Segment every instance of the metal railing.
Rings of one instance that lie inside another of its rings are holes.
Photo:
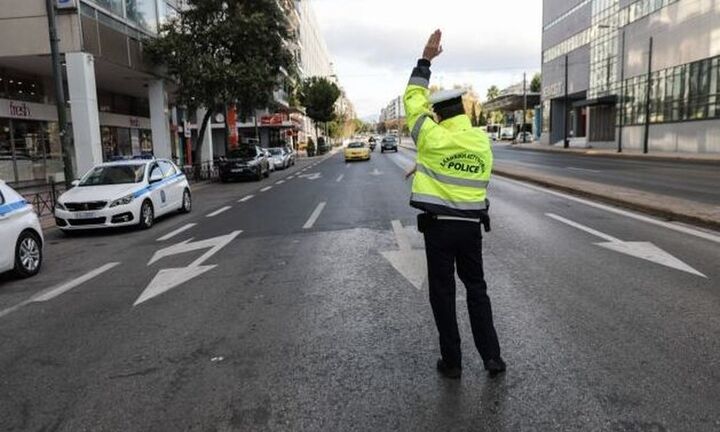
[[[209,181],[219,181],[219,172],[217,163],[208,162],[202,163],[190,165],[185,165],[182,169],[187,178],[190,182]]]
[[[26,199],[34,207],[35,211],[39,217],[50,215],[54,214],[54,208],[58,198],[66,189],[63,182],[36,182],[8,183],[12,188]]]

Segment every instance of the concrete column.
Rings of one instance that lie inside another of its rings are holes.
[[[94,64],[94,57],[90,54],[79,52],[65,53],[67,68],[67,74],[72,127],[74,142],[74,153],[76,176],[80,177],[96,165],[102,162],[102,149],[99,120]]]
[[[172,155],[171,141],[168,118],[168,111],[167,95],[165,89],[164,80],[156,80],[149,83],[148,88],[148,93],[150,109],[151,128],[153,145],[153,152],[156,157],[170,159]]]
[[[212,164],[214,156],[213,146],[212,131],[212,117],[208,122],[202,147],[201,154],[201,161],[194,161],[194,163],[208,163]],[[199,137],[200,131],[204,117],[207,111],[207,110],[201,108],[196,111],[197,125],[197,132]]]

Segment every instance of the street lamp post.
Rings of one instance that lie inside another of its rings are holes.
[[[51,53],[51,59],[53,71],[53,76],[58,122],[59,135],[61,143],[62,155],[64,169],[65,185],[69,188],[74,177],[74,173],[71,156],[72,148],[72,143],[67,132],[68,128],[67,114],[65,102],[65,98],[59,49],[59,39],[57,33],[56,13],[53,0],[46,0],[46,7],[49,29],[49,38]]]
[[[650,37],[649,41],[648,64],[646,93],[645,106],[645,121],[644,130],[643,153],[647,154],[649,150],[649,141],[650,109],[651,101],[650,94],[652,86],[652,68],[653,46],[653,39],[654,38]]]

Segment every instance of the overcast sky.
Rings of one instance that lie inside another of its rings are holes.
[[[341,83],[356,108],[359,117],[377,116],[382,108],[394,97],[402,94],[410,73],[430,34],[436,28],[443,30],[444,53],[434,62],[432,83],[450,87],[455,84],[471,84],[483,98],[489,85],[496,84],[501,88],[522,81],[523,70],[530,76],[540,69],[541,23],[542,2],[538,0],[443,0],[439,1],[419,0],[312,0],[323,33]]]

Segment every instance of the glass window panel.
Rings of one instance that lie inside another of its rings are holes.
[[[126,12],[127,18],[141,27],[152,32],[157,32],[157,17],[156,0],[125,0]]]
[[[92,0],[92,2],[105,9],[119,16],[123,16],[123,0]]]

